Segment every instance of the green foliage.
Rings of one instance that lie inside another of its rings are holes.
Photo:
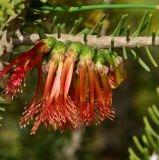
[[[10,16],[14,16],[16,14],[20,14],[21,12],[25,7],[24,2],[23,4],[24,0],[12,0],[10,3],[10,0],[6,0],[4,1],[0,1],[0,27],[6,20],[7,22],[8,17]]]
[[[149,116],[151,120],[151,124],[149,118],[146,117],[148,116],[144,116],[143,119],[145,127],[145,134],[143,134],[141,140],[138,139],[137,136],[134,136],[133,139],[134,142],[138,151],[134,151],[130,146],[129,151],[129,159],[132,160],[149,160],[154,156],[156,156],[156,160],[158,156],[159,144],[159,130],[158,132],[159,124],[159,110],[157,106],[153,105],[153,106],[148,108],[148,110]]]
[[[139,24],[133,33],[130,32],[130,25],[126,25],[126,22],[128,22],[128,16],[127,14],[123,15],[117,24],[115,28],[109,36],[111,36],[112,38],[112,44],[111,49],[115,50],[115,48],[113,48],[113,37],[116,37],[124,36],[126,37],[126,41],[129,42],[130,38],[130,36],[135,37],[141,36],[144,35],[148,36],[152,36],[152,44],[153,42],[153,33],[151,29],[152,23],[152,16],[147,10],[141,19]],[[93,28],[86,28],[82,29],[82,32],[80,29],[80,25],[83,20],[83,18],[79,18],[77,21],[76,19],[72,27],[72,28],[67,31],[67,28],[62,30],[57,29],[59,28],[63,28],[63,24],[57,23],[56,24],[57,18],[56,16],[53,18],[52,25],[53,26],[51,30],[52,33],[56,33],[58,30],[59,38],[61,33],[65,33],[67,32],[70,34],[76,35],[77,34],[83,34],[84,36],[84,42],[88,41],[87,40],[87,35],[96,35],[98,39],[98,37],[103,36],[103,34],[101,35],[102,30],[104,25],[104,20],[106,20],[107,16],[106,14],[102,15],[96,23]],[[142,47],[140,46],[136,46],[133,48],[128,48],[122,47],[123,56],[126,61],[128,58],[132,58],[138,62],[141,66],[142,68],[148,72],[150,72],[150,68],[139,54],[135,49],[138,49]],[[144,47],[147,55],[147,57],[154,67],[158,67],[158,65],[153,57],[151,52],[149,48],[148,47]],[[48,32],[49,34],[49,31],[45,31]],[[129,53],[129,55],[126,54]]]
[[[141,36],[142,34],[146,35],[145,34],[149,36],[152,35],[151,26],[152,16],[147,10],[141,19],[139,24],[137,28],[133,34],[130,36],[138,37],[136,36]],[[127,17],[127,15],[123,15],[121,18],[121,19],[117,25],[113,33],[112,32],[112,37],[114,36],[118,36],[125,35],[127,40],[127,42],[129,42],[130,30],[130,26],[125,26],[125,24],[124,23]],[[147,71],[150,72],[150,68],[148,66],[142,59],[139,55],[134,49],[130,49],[128,48],[129,51],[132,56],[141,66],[142,67]],[[150,61],[153,65],[154,67],[158,67],[158,66],[151,53],[150,49],[147,47],[145,47],[146,51],[147,54]],[[128,59],[127,52],[125,47],[123,47],[123,51],[122,49],[124,59],[126,60]],[[135,47],[140,48],[140,46],[137,46]]]

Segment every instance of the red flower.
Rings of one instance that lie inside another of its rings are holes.
[[[0,70],[0,75],[2,78],[2,79],[6,86],[4,90],[5,95],[6,95],[12,98],[12,99],[18,94],[16,93],[22,92],[22,87],[21,83],[25,81],[25,77],[26,73],[34,67],[37,68],[38,72],[38,86],[39,88],[40,83],[41,71],[42,61],[43,55],[49,52],[51,46],[48,46],[51,44],[49,44],[51,40],[52,39],[47,39],[49,40],[44,40],[40,41],[29,51],[19,56],[14,60],[12,61],[10,65],[9,65],[1,71]],[[9,71],[9,75],[8,76],[4,76],[4,74],[8,73]],[[38,90],[40,89],[36,89]],[[25,86],[25,83],[24,84]]]
[[[3,69],[0,73],[7,86],[4,91],[6,95],[13,97],[18,93],[22,91],[21,85],[24,80],[26,74],[30,69],[36,68],[38,72],[38,81],[36,93],[31,104],[24,113],[20,123],[20,127],[24,127],[34,118],[34,123],[30,133],[34,135],[40,125],[42,124],[46,127],[50,127],[56,130],[58,129],[62,131],[69,126],[74,129],[93,124],[98,124],[106,118],[113,120],[115,115],[115,110],[111,107],[112,103],[112,89],[118,86],[126,77],[122,57],[117,56],[113,59],[108,49],[96,52],[92,47],[76,42],[71,43],[67,49],[63,42],[57,41],[56,44],[54,39],[48,39],[38,42],[34,47],[34,48],[16,58],[10,65]],[[43,57],[47,54],[48,56],[48,70],[44,90],[42,90],[41,84],[43,73],[42,67],[43,63]],[[10,76],[4,77],[5,72]],[[112,61],[116,59],[116,62]]]
[[[36,116],[35,121],[32,130],[31,134],[34,134],[41,123],[43,123],[45,127],[50,126],[51,126],[55,129],[59,128],[62,131],[69,123],[73,128],[77,128],[78,115],[76,107],[71,99],[68,94],[72,80],[72,78],[74,71],[74,66],[77,59],[78,54],[81,47],[81,43],[73,43],[65,53],[65,47],[63,43],[61,42],[57,42],[54,48],[51,53],[52,57],[51,56],[50,64],[44,92],[43,97],[33,106],[35,107],[32,106],[25,112],[20,125],[23,127],[28,123],[33,116]]]
[[[80,115],[84,126],[84,124],[89,125],[95,122],[96,124],[104,120],[105,116],[112,120],[114,117],[114,111],[111,111],[110,107],[112,103],[112,94],[110,86],[108,82],[107,71],[106,73],[104,69],[105,67],[99,60],[99,56],[98,58],[99,53],[97,53],[96,60],[97,61],[95,65],[93,64],[93,60],[95,56],[95,52],[92,48],[88,46],[84,46],[82,52],[80,56],[79,69],[78,67],[79,73],[78,79],[76,83],[76,85],[79,90],[79,94],[77,90],[76,93],[76,97],[75,101],[77,106],[79,103],[80,111]]]

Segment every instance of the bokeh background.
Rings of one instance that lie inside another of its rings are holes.
[[[10,103],[3,105],[7,111],[0,113],[4,118],[2,122],[3,125],[0,129],[0,160],[76,160],[128,160],[128,147],[133,145],[132,137],[134,134],[139,136],[143,133],[144,127],[142,120],[144,114],[147,114],[147,108],[153,104],[158,104],[158,97],[156,92],[156,88],[159,84],[159,77],[158,73],[159,69],[153,68],[146,56],[144,49],[140,48],[141,49],[136,49],[151,68],[151,72],[149,73],[144,70],[136,61],[129,59],[125,62],[127,74],[127,78],[118,89],[114,90],[113,95],[113,105],[116,111],[116,117],[113,122],[106,120],[98,126],[93,126],[87,127],[82,130],[73,131],[71,130],[67,130],[63,133],[49,131],[41,127],[35,135],[30,135],[31,124],[24,129],[20,129],[19,124],[20,118],[24,108],[32,98],[34,94],[36,86],[36,73],[33,72],[28,81],[23,93]],[[117,24],[120,18],[124,14],[129,14],[128,22],[133,30],[138,24],[145,10],[137,10],[119,9],[115,10],[104,10],[88,11],[64,15],[61,13],[53,13],[58,15],[60,22],[65,22],[69,29],[69,24],[72,24],[74,20],[81,16],[86,17],[82,26],[89,27],[93,27],[103,13],[106,13],[110,16],[105,21],[105,25],[107,33],[111,33]],[[80,0],[74,1],[69,0],[65,1],[53,0],[48,2],[54,5],[65,5],[69,6],[98,4],[109,3],[130,3],[157,4],[159,0],[135,0],[131,1],[127,0],[106,0],[105,2],[98,0]],[[153,29],[156,30],[159,28],[159,17],[157,11],[150,11],[153,15]],[[153,48],[152,46],[151,50],[158,64],[159,64],[159,56],[158,52],[159,48]],[[31,24],[25,29],[28,31],[32,30]],[[29,12],[25,17],[29,19]]]

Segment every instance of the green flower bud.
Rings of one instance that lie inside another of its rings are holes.
[[[95,61],[96,64],[100,63],[101,64],[105,64],[106,61],[104,57],[103,50],[99,50],[101,51],[98,51],[96,56]]]
[[[57,64],[59,61],[60,55],[64,55],[64,54],[66,50],[65,44],[63,42],[59,41],[57,41],[54,46],[54,48],[53,48],[49,57],[50,60],[54,54],[56,57]]]
[[[103,49],[103,54],[105,59],[109,64],[113,65],[114,63],[113,64],[113,59],[112,59],[110,50],[106,49],[104,51]]]
[[[83,60],[88,59],[93,59],[95,56],[95,51],[91,46],[85,45],[84,44],[82,51],[80,55],[80,59],[85,59]]]
[[[72,42],[69,47],[68,50],[72,50],[76,55],[77,56],[81,53],[83,44],[79,42]]]
[[[48,43],[48,47],[52,49],[54,46],[56,42],[56,39],[54,37],[50,37],[48,38],[47,39]]]

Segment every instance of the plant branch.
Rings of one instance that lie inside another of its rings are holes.
[[[150,46],[154,46],[159,47],[159,36],[157,36],[154,38],[150,37],[152,36],[146,37],[147,36],[139,37],[129,37],[129,42],[127,38],[128,37],[118,37],[104,36],[98,37],[94,35],[88,35],[87,38],[87,42],[85,42],[86,43],[99,49],[106,48],[114,47],[117,48],[126,47],[131,48],[139,46],[145,46],[143,47]],[[37,41],[40,38],[38,34],[32,34],[19,38],[21,39],[16,39],[12,38],[11,40],[13,44],[13,46],[24,45],[30,45]],[[61,41],[65,42],[65,43],[73,41],[78,41],[84,43],[84,38],[84,37],[85,36],[81,35],[61,34],[61,36],[60,38],[56,38],[59,36],[56,34],[46,34],[46,37],[54,37]],[[1,42],[0,40],[0,44],[1,46]]]
[[[72,136],[70,141],[69,144],[68,143],[65,147],[64,145],[63,152],[64,154],[67,159],[71,160],[75,160],[76,158],[75,154],[81,146],[82,137],[83,137],[84,130],[78,129],[80,130],[74,130],[76,131],[72,132]]]
[[[58,11],[65,12],[76,12],[89,10],[104,9],[148,9],[159,10],[159,5],[149,4],[109,4],[107,5],[93,5],[85,6],[73,7],[67,8],[69,7],[59,6],[44,6],[40,7],[40,10]]]

